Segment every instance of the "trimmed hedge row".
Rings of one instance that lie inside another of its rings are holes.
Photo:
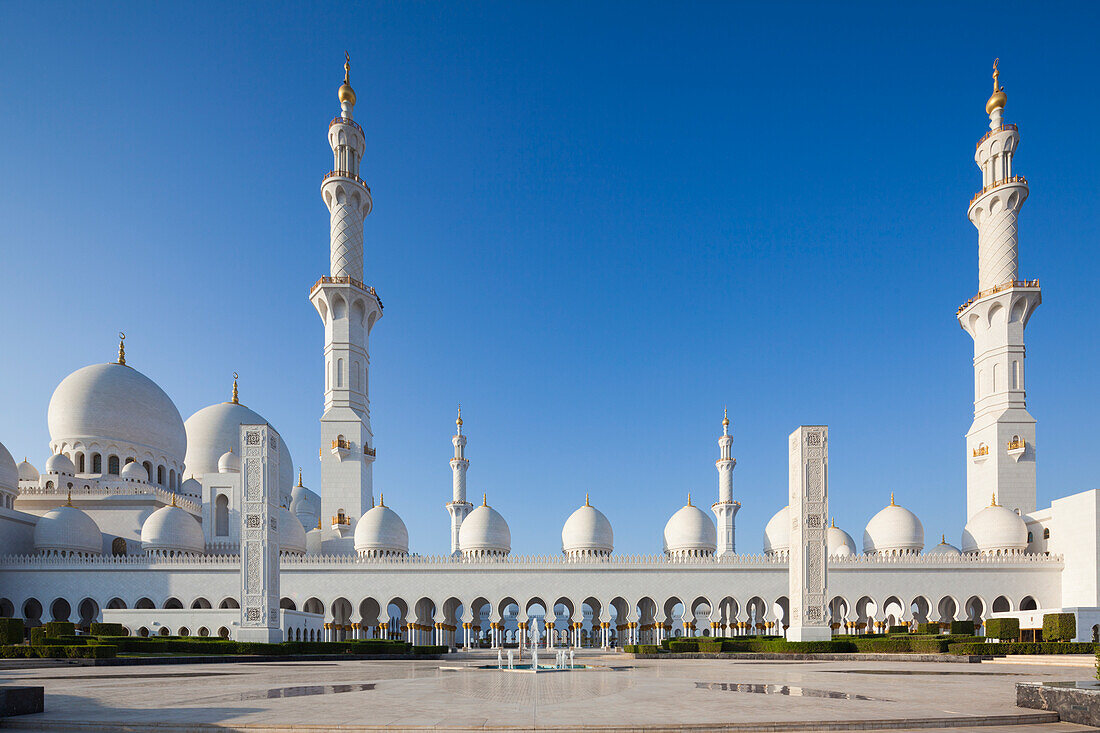
[[[1020,635],[1020,624],[1019,619],[1013,618],[991,618],[986,623],[986,636],[990,638],[1015,641],[1019,639]]]
[[[968,635],[973,636],[975,632],[975,623],[971,620],[950,621],[950,634],[955,635]]]
[[[7,645],[21,644],[24,639],[24,624],[23,619],[15,618],[0,618],[0,644]]]
[[[47,638],[58,638],[64,636],[74,636],[76,632],[75,623],[64,621],[51,621],[44,624]]]
[[[1070,641],[1076,636],[1076,619],[1074,613],[1052,613],[1043,615],[1043,638],[1045,642]]]
[[[115,657],[118,651],[117,647],[110,645],[94,645],[90,646],[64,645],[15,646],[8,645],[0,647],[0,658],[91,658],[98,659]]]
[[[240,642],[214,637],[124,637],[97,637],[90,640],[94,644],[107,644],[116,646],[123,653],[171,653],[205,655],[249,655],[253,654],[274,655],[307,654],[408,654],[411,647],[407,642],[383,640],[360,640],[341,642],[285,642],[277,644],[268,644],[256,642]],[[429,647],[434,650],[438,648],[444,651],[419,652],[432,654],[445,652],[447,647]]]
[[[124,626],[120,623],[94,622],[90,624],[90,636],[116,636],[118,637],[125,636],[125,631]]]
[[[656,645],[640,644],[638,645],[625,645],[623,650],[627,653],[648,654],[655,654],[659,653],[660,646]]]
[[[1092,643],[1070,642],[1045,642],[1038,642],[971,643],[951,644],[948,650],[952,654],[975,655],[1005,655],[1009,654],[1018,655],[1047,654],[1092,654],[1096,652],[1098,646]]]

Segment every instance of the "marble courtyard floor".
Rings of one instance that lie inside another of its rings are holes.
[[[405,730],[577,729],[666,730],[774,722],[884,721],[940,719],[940,731],[981,723],[991,716],[1037,714],[1015,706],[1015,681],[1087,679],[1089,669],[1013,664],[710,660],[637,660],[617,655],[583,656],[583,662],[610,668],[534,675],[472,669],[489,659],[293,662],[87,667],[65,666],[20,670],[0,669],[0,683],[44,685],[46,713],[0,720],[0,726],[43,731],[148,730],[366,730],[386,728]],[[1070,731],[1091,729],[1062,723],[966,728],[967,730]],[[441,666],[470,668],[446,672]]]

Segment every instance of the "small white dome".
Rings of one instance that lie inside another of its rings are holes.
[[[978,512],[966,523],[962,537],[962,553],[1014,553],[1026,551],[1028,545],[1026,525],[1022,518],[1012,510],[994,503]]]
[[[485,503],[477,507],[463,520],[459,534],[460,551],[465,555],[498,555],[509,554],[511,547],[510,530],[507,523],[500,514]]]
[[[602,512],[590,505],[586,496],[586,503],[573,512],[566,521],[562,530],[562,550],[567,554],[585,554],[608,555],[613,551],[613,531],[610,522]]]
[[[49,510],[36,523],[33,535],[35,551],[42,553],[70,553],[101,554],[103,542],[101,531],[95,521],[83,511],[72,506],[66,505]]]
[[[182,419],[174,403],[158,385],[137,370],[125,365],[109,363],[86,366],[67,376],[54,391],[48,407],[48,424],[51,440],[55,444],[80,440],[118,441],[148,448],[154,453],[162,453],[174,461],[180,462],[188,446]]]
[[[847,532],[837,527],[834,522],[827,530],[826,538],[827,552],[828,556],[846,556],[856,554],[856,546],[852,537]]]
[[[241,465],[239,457],[231,449],[220,456],[218,460],[217,467],[218,473],[228,473],[232,472],[239,473],[241,470]]]
[[[764,534],[764,552],[768,554],[785,553],[789,552],[790,536],[789,504],[776,512],[767,523]]]
[[[192,476],[181,483],[180,494],[196,497],[201,497],[202,493],[202,486],[200,482]]]
[[[25,481],[38,481],[40,477],[39,473],[35,467],[25,459],[18,464],[19,479]]]
[[[280,507],[278,517],[279,548],[281,553],[304,554],[307,548],[307,540],[306,533],[302,525],[292,512],[287,507]]]
[[[66,475],[73,475],[77,472],[73,463],[68,457],[63,454],[53,454],[47,460],[45,466],[45,472]]]
[[[673,514],[666,524],[664,530],[664,551],[669,554],[713,554],[716,549],[716,531],[714,523],[708,515],[699,508],[691,504],[689,499],[689,503]]]
[[[941,537],[941,542],[926,552],[925,555],[943,555],[956,556],[961,555],[961,551],[954,546],[946,542],[945,536]]]
[[[121,478],[144,482],[148,482],[149,478],[148,473],[144,466],[136,461],[132,461],[124,466],[119,474]]]
[[[303,527],[315,527],[320,517],[320,497],[314,492],[303,486],[299,476],[299,483],[291,490],[290,499],[290,510],[297,516]]]
[[[141,538],[143,549],[147,552],[173,552],[202,554],[205,549],[205,539],[201,525],[190,513],[175,505],[163,507],[153,512],[142,525]]]
[[[923,526],[914,513],[894,503],[893,495],[891,495],[891,503],[875,515],[867,524],[864,534],[864,552],[885,554],[908,553],[918,553],[923,549],[924,543]]]
[[[354,534],[354,547],[357,553],[364,555],[396,554],[407,555],[409,550],[409,540],[406,526],[397,513],[381,503],[365,513],[357,522]]]
[[[18,482],[20,478],[20,471],[10,453],[2,443],[0,443],[0,489],[5,489],[13,492],[18,489]]]

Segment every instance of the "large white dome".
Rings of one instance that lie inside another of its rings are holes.
[[[186,510],[173,505],[163,507],[151,513],[142,525],[141,538],[143,549],[147,552],[169,552],[202,554],[205,549],[205,540],[203,531],[198,521]]]
[[[840,528],[836,527],[835,522],[827,529],[826,540],[828,556],[846,556],[856,554],[856,546],[853,539],[847,532]]]
[[[186,451],[187,439],[180,413],[168,395],[155,383],[137,370],[122,364],[110,363],[86,366],[67,376],[54,391],[48,407],[48,428],[54,449],[65,443],[102,441],[119,442],[146,449],[156,457],[163,456],[170,462],[180,463]]]
[[[406,526],[397,513],[381,503],[362,515],[356,525],[354,535],[354,547],[357,553],[364,555],[398,554],[407,555],[409,550],[409,540]]]
[[[99,527],[93,519],[81,510],[69,505],[65,505],[50,510],[36,521],[33,537],[35,551],[42,553],[73,553],[98,554],[102,552],[103,539]]]
[[[714,523],[705,512],[691,504],[689,499],[689,503],[674,513],[665,526],[663,535],[665,552],[671,554],[713,554],[716,549],[716,531]]]
[[[1010,509],[993,503],[976,514],[966,523],[962,537],[962,553],[1016,553],[1025,551],[1028,545],[1026,524],[1020,516]]]
[[[613,532],[611,524],[603,513],[591,505],[586,496],[586,503],[573,512],[564,524],[562,531],[562,550],[567,554],[584,554],[607,555],[613,551]]]
[[[790,536],[789,504],[776,512],[767,523],[764,533],[764,550],[765,554],[785,553],[789,552]]]
[[[14,492],[18,489],[18,482],[20,478],[20,473],[19,469],[10,453],[2,443],[0,443],[0,489],[8,490]]]
[[[499,513],[483,502],[483,505],[476,508],[463,520],[459,534],[460,549],[464,555],[497,554],[509,554],[511,547],[510,530],[507,523]]]
[[[875,515],[867,524],[864,534],[864,552],[889,554],[904,553],[918,553],[923,549],[924,543],[923,526],[914,513],[894,503],[894,498],[891,494],[891,503]]]
[[[219,460],[230,448],[239,455],[240,429],[241,424],[270,424],[265,418],[240,403],[226,402],[204,407],[189,417],[185,423],[187,449],[184,461],[188,474],[200,475],[219,472]],[[289,497],[293,484],[293,462],[285,440],[279,440],[279,480],[281,497]]]
[[[304,554],[307,548],[307,540],[305,530],[301,523],[289,509],[281,506],[278,515],[279,548],[281,553]]]

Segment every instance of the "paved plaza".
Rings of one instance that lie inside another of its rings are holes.
[[[617,655],[585,656],[582,661],[602,668],[537,674],[478,669],[488,658],[411,661],[346,661],[84,667],[62,665],[28,670],[0,670],[2,683],[44,685],[46,713],[2,720],[0,726],[36,730],[366,730],[386,728],[403,730],[554,729],[698,729],[772,722],[813,724],[834,721],[954,719],[937,725],[946,730],[980,722],[987,716],[1031,715],[1039,712],[1015,707],[1015,681],[1087,679],[1090,669],[1046,665],[877,662],[697,660],[637,660]],[[1088,731],[1081,725],[1035,723],[974,730]]]

